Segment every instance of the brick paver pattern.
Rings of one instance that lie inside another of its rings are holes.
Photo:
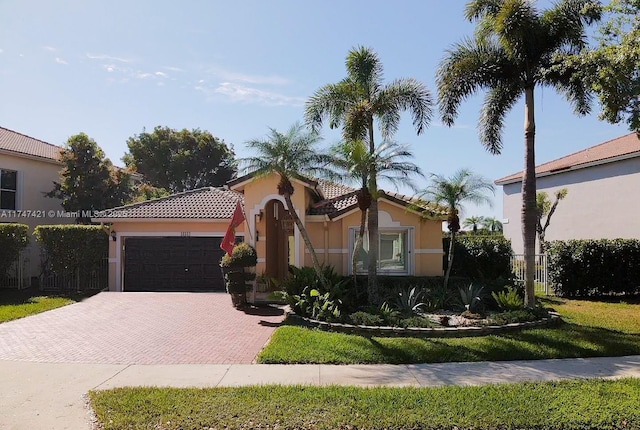
[[[270,337],[276,327],[283,319],[284,315],[258,315],[237,310],[232,307],[230,296],[224,293],[126,293],[104,292],[78,303],[21,319],[0,324],[0,360],[65,363],[146,364],[218,364],[251,363]]]

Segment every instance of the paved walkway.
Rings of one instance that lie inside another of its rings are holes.
[[[491,383],[509,383],[525,381],[545,381],[572,378],[607,378],[640,377],[640,356],[625,357],[555,360],[401,365],[366,365],[346,366],[324,365],[147,365],[79,364],[0,361],[0,428],[4,430],[17,430],[37,428],[48,429],[88,429],[90,416],[86,407],[84,395],[88,390],[132,386],[206,387],[264,384],[348,385],[369,386],[377,385],[402,386],[477,385]]]
[[[81,302],[25,318],[0,324],[0,360],[28,361],[54,363],[137,364],[222,364],[251,363],[270,337],[278,324],[285,318],[282,309],[273,308],[244,312],[239,312],[230,305],[230,296],[225,293],[128,293],[103,292]]]

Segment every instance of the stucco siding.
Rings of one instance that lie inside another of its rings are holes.
[[[640,217],[636,216],[640,208],[640,198],[637,197],[640,189],[640,157],[537,178],[537,190],[546,192],[553,202],[553,195],[558,189],[566,188],[568,193],[565,199],[560,202],[546,232],[546,240],[640,238]],[[521,182],[503,186],[503,213],[508,222],[504,226],[505,237],[511,239],[513,248],[516,253],[522,253],[523,247],[521,228]]]

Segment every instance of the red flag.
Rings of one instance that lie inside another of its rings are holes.
[[[225,235],[219,247],[228,253],[227,254],[231,254],[235,245],[235,229],[246,220],[241,206],[240,201],[238,201],[232,218]]]

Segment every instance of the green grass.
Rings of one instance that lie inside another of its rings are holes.
[[[0,323],[28,316],[64,306],[76,302],[79,298],[76,296],[65,297],[61,296],[55,296],[33,295],[40,293],[32,290],[0,290]]]
[[[420,363],[565,358],[635,355],[640,353],[640,304],[612,303],[553,299],[544,299],[544,304],[554,308],[569,322],[559,327],[534,329],[510,334],[478,337],[443,339],[431,339],[378,337],[368,338],[362,336],[328,332],[296,326],[286,325],[277,329],[268,344],[258,357],[260,363],[322,363],[345,364],[368,363]]]
[[[90,392],[91,403],[104,430],[137,429],[211,429],[234,428],[327,429],[441,429],[446,428],[469,429],[606,429],[614,428],[640,429],[640,379],[624,379],[616,381],[588,380],[479,386],[475,387],[409,388],[360,388],[352,387],[268,386],[198,389],[147,388],[125,388]]]

